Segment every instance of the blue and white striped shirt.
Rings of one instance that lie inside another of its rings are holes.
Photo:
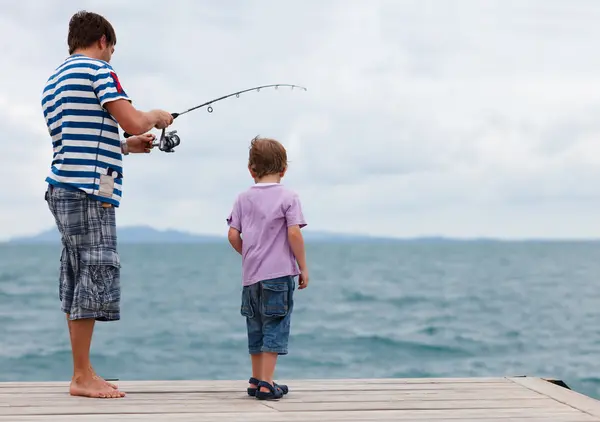
[[[107,62],[75,53],[66,59],[49,78],[43,91],[42,108],[51,138],[54,152],[50,172],[45,181],[56,186],[79,189],[87,193],[91,198],[119,206],[122,194],[122,154],[118,123],[103,106],[107,103],[119,99],[130,100],[120,84],[117,75]],[[113,175],[115,181],[112,197],[99,193],[101,175]]]

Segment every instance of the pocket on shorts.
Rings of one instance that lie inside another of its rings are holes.
[[[249,318],[254,318],[254,311],[252,305],[250,287],[244,287],[242,291],[240,312],[242,316]]]
[[[100,248],[93,248],[80,251],[80,264],[78,281],[76,284],[74,295],[81,308],[92,311],[118,311],[121,293],[120,288],[120,258],[117,252],[113,250]]]
[[[281,278],[279,279],[262,281],[262,292],[261,294],[262,314],[268,317],[282,317],[286,316],[289,310],[289,282],[287,278]]]
[[[55,193],[52,199],[53,211],[59,223],[62,234],[66,236],[75,236],[87,234],[89,227],[88,204],[88,200],[87,196],[84,192],[66,189],[61,189],[59,193]]]

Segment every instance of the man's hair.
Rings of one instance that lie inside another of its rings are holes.
[[[273,139],[267,138],[259,138],[257,135],[251,142],[249,154],[249,167],[258,179],[264,176],[283,172],[287,166],[287,154],[285,149],[281,143]]]
[[[114,46],[117,41],[114,29],[110,22],[101,15],[83,10],[76,13],[72,16],[69,23],[68,40],[69,54],[73,54],[74,51],[80,48],[87,48],[105,36],[107,44]]]

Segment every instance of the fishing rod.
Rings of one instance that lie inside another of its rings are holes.
[[[307,88],[298,85],[290,84],[270,84],[250,88],[235,92],[225,95],[191,108],[179,113],[171,113],[173,120],[180,116],[195,110],[208,106],[207,111],[212,114],[213,108],[211,104],[234,96],[238,99],[241,94],[255,90],[259,93],[261,89],[274,87],[276,90],[280,87],[291,87],[292,91],[295,88],[300,88],[307,92]],[[180,138],[177,134],[176,130],[168,132],[163,127],[160,139],[158,141],[154,141],[152,145],[154,147],[158,146],[161,151],[168,152],[174,152],[174,148],[180,144]],[[127,138],[132,135],[125,133],[123,137]]]

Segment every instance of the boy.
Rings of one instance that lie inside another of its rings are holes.
[[[252,364],[252,376],[249,381],[248,394],[262,400],[278,399],[288,392],[287,386],[274,383],[273,378],[278,355],[288,354],[287,348],[290,328],[290,320],[293,307],[294,277],[299,276],[298,284],[300,289],[306,288],[309,281],[303,238],[300,229],[306,225],[298,195],[279,184],[287,170],[287,156],[285,148],[275,140],[256,137],[252,140],[249,155],[248,168],[255,184],[237,197],[227,221],[229,227],[228,238],[231,245],[242,257],[242,283],[241,314],[246,317],[249,352]]]

